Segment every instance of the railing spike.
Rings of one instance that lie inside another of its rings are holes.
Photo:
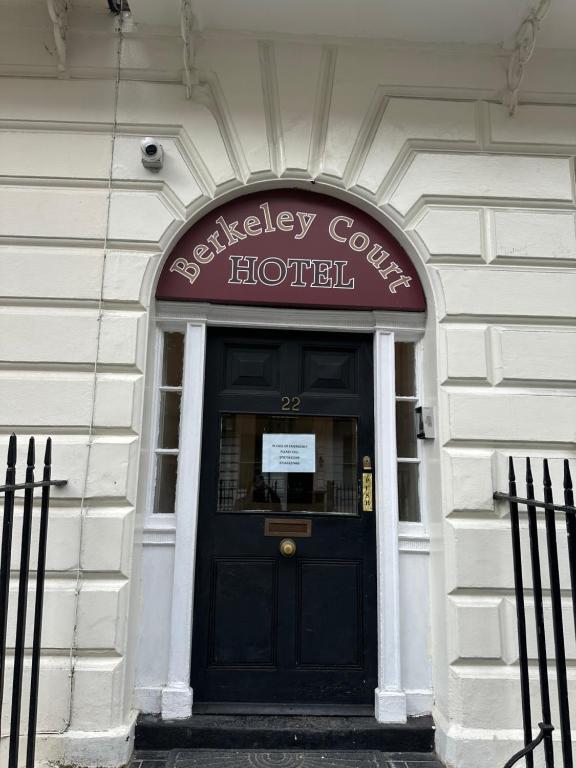
[[[526,483],[531,484],[533,484],[533,476],[532,474],[530,458],[528,456],[526,459]]]
[[[48,437],[46,443],[44,459],[44,465],[47,466],[51,465],[52,443],[51,437]]]
[[[545,488],[551,488],[552,484],[550,475],[549,470],[548,460],[544,458],[543,463],[543,484]]]
[[[564,480],[563,484],[565,490],[572,490],[573,488],[572,481],[568,459],[564,459]]]
[[[512,455],[511,457],[510,455],[508,465],[509,463],[509,469],[508,478],[510,482],[516,481],[515,480],[515,472],[513,459]]]
[[[17,455],[17,441],[16,434],[12,433],[9,439],[9,443],[7,459],[7,466],[11,468],[16,465]]]
[[[35,464],[35,441],[34,437],[30,437],[29,441],[27,457],[27,466],[33,468]]]

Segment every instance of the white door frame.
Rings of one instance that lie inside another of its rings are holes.
[[[374,332],[374,372],[377,581],[378,686],[375,692],[375,716],[378,722],[406,722],[406,695],[402,689],[401,670],[398,521],[395,415],[394,340],[413,341],[422,337],[425,319],[421,314],[394,312],[360,312],[329,310],[290,310],[254,307],[233,307],[159,302],[158,318],[164,322],[186,321],[186,332],[181,422],[188,427],[181,431],[176,496],[174,568],[170,636],[168,681],[161,695],[162,717],[166,719],[191,717],[193,692],[190,686],[195,559],[198,512],[206,338],[206,327],[210,325],[251,328],[292,329],[316,331]]]

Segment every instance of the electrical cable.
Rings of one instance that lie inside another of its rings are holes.
[[[94,428],[98,375],[98,365],[101,342],[104,296],[104,287],[108,247],[111,209],[114,155],[117,135],[117,125],[123,37],[123,17],[121,14],[117,22],[118,40],[116,55],[116,65],[113,108],[113,119],[111,137],[111,148],[107,187],[107,198],[105,228],[104,232],[102,265],[97,312],[97,334],[93,376],[90,417],[87,438],[87,450],[80,507],[80,521],[78,543],[78,565],[76,571],[74,624],[69,659],[70,667],[69,704],[68,721],[60,733],[66,732],[70,727],[72,721],[74,692],[74,679],[77,660],[77,640],[80,596],[83,583],[83,570],[82,557],[86,511],[86,500],[91,457],[94,440]],[[117,0],[121,11],[128,9],[125,0]]]

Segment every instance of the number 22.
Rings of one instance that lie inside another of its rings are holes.
[[[281,399],[281,411],[300,411],[301,401],[300,397],[295,396],[291,397],[287,396],[283,396]]]

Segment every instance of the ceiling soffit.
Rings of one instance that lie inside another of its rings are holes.
[[[353,3],[335,3],[330,0],[240,0],[185,0],[184,5],[189,5],[199,27],[206,32],[230,32],[254,34],[260,36],[319,36],[350,39],[360,38],[413,43],[496,45],[514,49],[517,30],[539,3],[533,0],[433,0],[357,0]],[[539,35],[538,47],[575,49],[576,5],[572,0],[552,0],[552,8]],[[181,21],[181,0],[131,0],[130,4],[135,23],[144,25],[180,27]],[[96,0],[79,0],[84,3]]]

